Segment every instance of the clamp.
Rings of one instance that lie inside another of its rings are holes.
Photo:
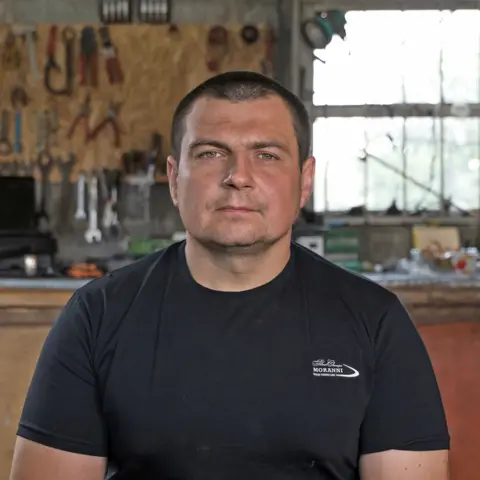
[[[121,129],[117,121],[118,115],[120,110],[121,104],[120,102],[116,103],[110,103],[110,104],[106,118],[96,126],[94,130],[90,132],[89,140],[94,140],[103,129],[108,125],[110,125],[113,131],[114,135],[114,147],[119,148],[121,144]]]

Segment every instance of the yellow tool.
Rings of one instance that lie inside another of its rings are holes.
[[[5,39],[4,45],[2,51],[1,60],[3,68],[9,70],[18,70],[21,64],[22,58],[21,52],[16,42],[16,37],[13,31],[9,30]]]

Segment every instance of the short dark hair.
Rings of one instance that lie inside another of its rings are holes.
[[[210,78],[189,92],[179,103],[173,115],[171,134],[171,143],[172,155],[178,160],[180,155],[182,139],[184,134],[184,121],[197,99],[205,97],[228,100],[232,102],[238,102],[252,100],[272,95],[277,95],[285,101],[291,112],[298,145],[299,159],[302,164],[311,153],[311,126],[308,113],[302,101],[289,90],[273,79],[259,73],[248,71],[231,71]]]

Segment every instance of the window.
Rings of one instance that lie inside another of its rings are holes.
[[[353,117],[349,118],[318,118],[313,126],[314,152],[317,159],[317,171],[314,200],[316,210],[345,211],[354,206],[365,205],[370,211],[385,211],[395,199],[398,208],[409,211],[436,210],[440,209],[440,197],[443,181],[445,198],[450,198],[459,209],[468,210],[478,208],[480,200],[480,161],[479,156],[480,120],[471,118],[456,118],[437,119],[413,117],[407,118],[375,118]],[[444,154],[444,173],[442,177],[440,158]],[[441,136],[441,124],[443,120],[443,143]]]
[[[385,211],[395,199],[398,207],[410,211],[440,208],[440,198],[450,198],[459,209],[480,209],[480,119],[471,117],[429,117],[424,116],[401,118],[397,106],[403,104],[432,104],[432,114],[436,105],[443,103],[461,106],[480,103],[480,10],[458,11],[430,11],[385,11],[351,12],[347,14],[347,38],[345,42],[336,37],[324,51],[315,51],[320,60],[314,60],[314,105],[337,106],[336,113],[343,108],[341,116],[317,118],[314,124],[314,150],[318,163],[315,191],[315,208],[319,210],[344,211],[356,205],[366,205],[369,210]],[[369,118],[367,105],[389,105],[388,117]],[[358,108],[351,107],[365,105],[365,117],[359,117]],[[361,160],[363,150],[367,152],[366,160]]]

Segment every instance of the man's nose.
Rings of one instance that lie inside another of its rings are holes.
[[[229,160],[227,174],[224,183],[230,187],[239,188],[247,188],[253,186],[253,176],[251,158],[246,154],[241,153],[241,154],[232,155]]]

